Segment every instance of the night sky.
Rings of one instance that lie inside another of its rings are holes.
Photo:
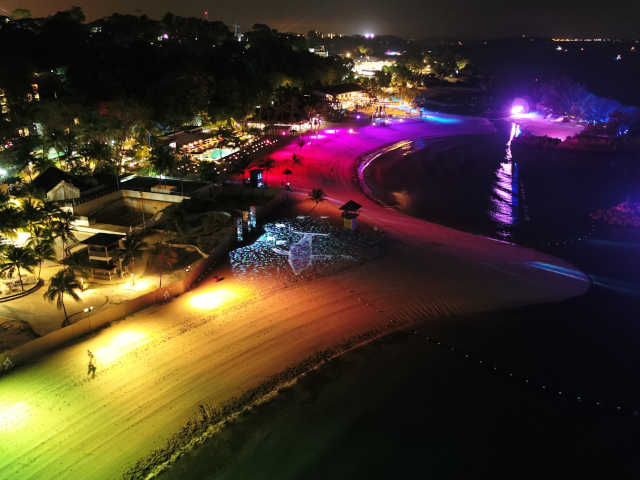
[[[18,7],[30,9],[35,16],[43,16],[74,5],[81,6],[90,20],[116,12],[147,15],[159,19],[166,11],[185,16],[201,16],[204,10],[209,10],[209,20],[219,19],[228,24],[238,23],[244,31],[255,23],[265,23],[281,31],[305,32],[311,29],[339,33],[360,33],[371,31],[379,34],[387,33],[416,38],[445,36],[463,38],[480,38],[519,35],[523,33],[542,36],[561,35],[605,35],[640,38],[640,1],[609,1],[595,5],[587,0],[579,1],[546,0],[518,2],[507,2],[503,0],[470,1],[432,0],[179,0],[0,0],[0,7],[8,11]]]

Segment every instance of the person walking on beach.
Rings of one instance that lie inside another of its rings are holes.
[[[88,371],[87,375],[92,375],[92,378],[95,378],[96,368],[95,361],[95,357],[93,353],[89,350],[87,350],[89,359],[88,367]]]

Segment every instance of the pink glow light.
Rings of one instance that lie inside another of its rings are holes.
[[[516,115],[520,114],[524,112],[524,106],[522,105],[514,105],[511,109],[511,113],[512,115]]]

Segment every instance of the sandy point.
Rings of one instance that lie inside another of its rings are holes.
[[[0,478],[23,479],[54,478],[77,479],[117,479],[140,459],[163,447],[197,413],[200,404],[221,405],[308,357],[371,331],[386,331],[446,316],[563,299],[586,292],[589,280],[569,264],[544,254],[415,219],[383,207],[363,195],[355,172],[359,157],[378,148],[407,138],[490,132],[493,127],[488,120],[445,116],[421,122],[395,123],[383,129],[376,126],[321,134],[301,147],[296,143],[272,153],[277,166],[266,174],[268,183],[280,182],[283,169],[290,168],[299,212],[308,212],[312,206],[304,195],[312,188],[321,187],[329,197],[312,214],[336,216],[338,204],[353,199],[362,205],[362,223],[385,230],[392,240],[387,254],[377,259],[330,276],[283,286],[267,279],[248,282],[224,272],[224,281],[207,281],[193,291],[166,304],[153,306],[2,378],[0,382]],[[95,353],[97,370],[95,378],[87,377],[87,349]],[[301,158],[293,164],[293,152]]]

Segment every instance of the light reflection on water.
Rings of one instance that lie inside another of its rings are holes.
[[[513,161],[511,147],[513,140],[519,136],[520,132],[520,127],[516,124],[512,122],[509,140],[506,142],[505,161],[501,162],[495,174],[495,178],[491,200],[491,208],[489,214],[490,218],[498,224],[497,234],[504,239],[512,239],[512,227],[518,223],[518,163]]]

